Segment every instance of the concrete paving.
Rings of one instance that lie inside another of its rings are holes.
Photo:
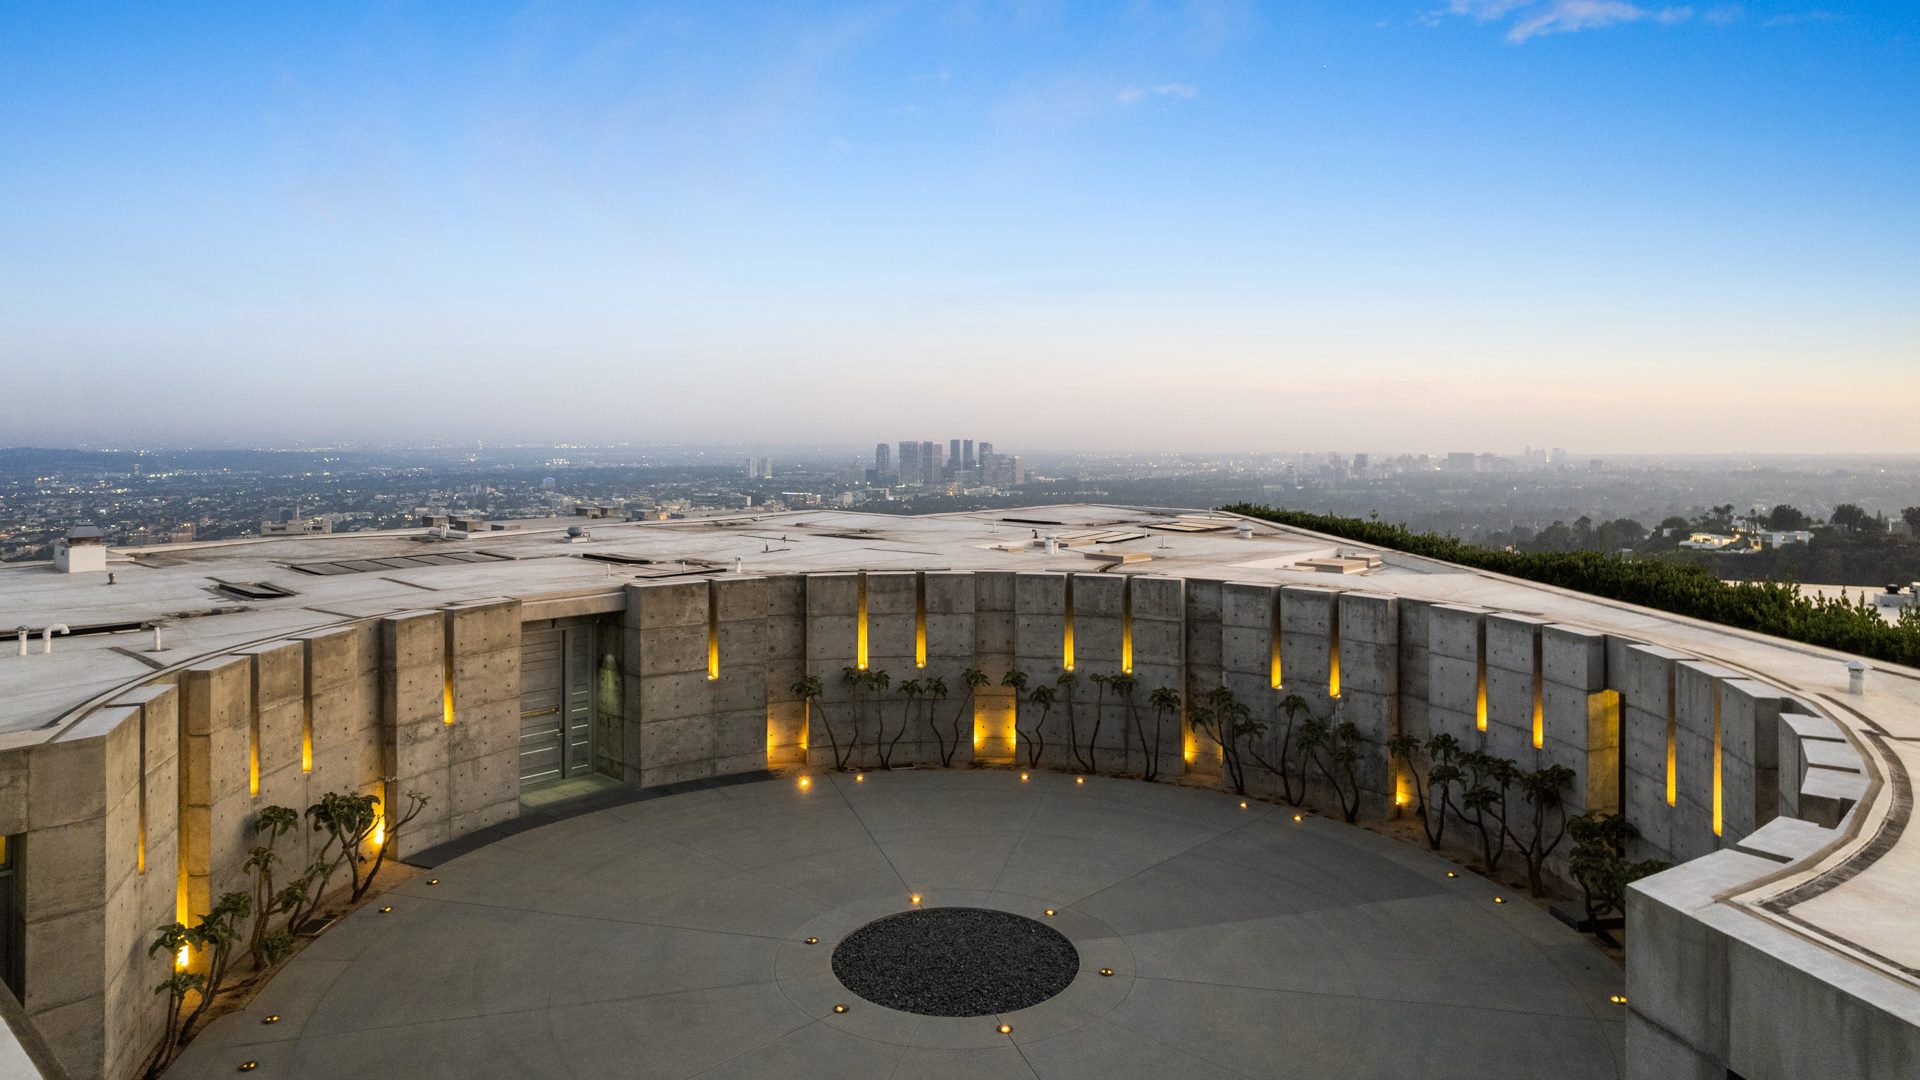
[[[254,1060],[258,1077],[321,1078],[956,1078],[1614,1078],[1621,1075],[1624,1010],[1608,1001],[1623,985],[1616,965],[1523,899],[1495,905],[1496,886],[1418,850],[1355,828],[1212,792],[1122,780],[980,770],[786,778],[632,803],[510,836],[423,875],[337,925],[280,972],[249,1009],[211,1024],[168,1076],[221,1077]],[[925,906],[983,906],[1045,919],[1075,943],[1083,971],[1058,997],[1001,1017],[938,1018],[892,1011],[854,997],[830,973],[833,944],[871,919],[910,908],[917,893]]]

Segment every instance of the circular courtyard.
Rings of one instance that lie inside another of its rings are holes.
[[[468,1078],[1063,1078],[1618,1078],[1624,1015],[1618,966],[1530,902],[1493,903],[1498,887],[1413,847],[1332,821],[1214,792],[1125,780],[977,770],[832,775],[738,785],[630,803],[513,835],[419,875],[328,930],[274,977],[248,1009],[220,1018],[198,1037],[169,1076],[222,1076],[253,1060],[259,1077]]]

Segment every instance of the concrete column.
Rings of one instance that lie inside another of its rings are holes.
[[[1539,757],[1534,746],[1534,722],[1537,690],[1544,713],[1543,688],[1536,683],[1540,676],[1540,637],[1542,620],[1510,613],[1496,612],[1484,617],[1487,730],[1485,748],[1494,755],[1513,760],[1524,770],[1530,770]],[[1542,714],[1542,738],[1544,742],[1544,718]]]
[[[1015,700],[1012,692],[999,684],[1003,676],[1017,665],[1014,653],[1014,573],[990,571],[972,574],[974,599],[974,654],[977,665],[991,680],[977,695],[975,710],[975,758],[987,762],[1014,762],[1018,745],[1014,733]]]
[[[808,744],[805,704],[791,693],[791,687],[806,675],[806,597],[805,578],[798,575],[785,575],[766,579],[767,622],[766,633],[768,656],[766,669],[768,766],[791,766],[805,763]]]
[[[1173,577],[1140,574],[1131,578],[1133,673],[1137,681],[1133,707],[1134,736],[1130,741],[1127,771],[1138,775],[1145,771],[1149,749],[1158,755],[1160,779],[1177,778],[1182,767],[1182,716],[1175,711],[1162,720],[1150,704],[1152,692],[1162,687],[1180,690],[1184,673],[1183,630],[1185,580]]]
[[[1395,812],[1398,783],[1386,744],[1399,733],[1400,682],[1397,597],[1348,591],[1337,597],[1341,691],[1337,719],[1354,723],[1363,739],[1354,773],[1359,787],[1361,814],[1372,817],[1385,817]],[[1407,792],[1407,803],[1414,803],[1412,791]]]
[[[717,626],[719,654],[718,678],[710,682],[713,734],[713,775],[728,775],[766,769],[768,762],[768,687],[766,658],[768,654],[767,613],[770,595],[766,580],[755,577],[728,577],[712,581],[712,592],[718,603]]]
[[[1637,857],[1654,857],[1673,861],[1675,807],[1667,802],[1669,729],[1676,718],[1674,692],[1676,665],[1690,657],[1671,650],[1610,637],[1608,662],[1609,678],[1622,696],[1623,742],[1626,761],[1625,772],[1624,811],[1641,834]],[[1676,803],[1680,786],[1675,776]]]
[[[382,775],[392,779],[380,787],[381,811],[393,823],[408,810],[407,793],[417,792],[429,800],[421,813],[393,838],[391,855],[399,856],[431,847],[450,840],[451,804],[448,767],[451,730],[445,722],[447,682],[445,613],[436,609],[386,616],[381,621],[382,659],[381,696],[384,760]]]
[[[1483,627],[1487,610],[1454,605],[1435,605],[1429,609],[1428,642],[1428,727],[1432,734],[1448,733],[1456,738],[1464,750],[1480,749],[1485,743],[1479,725],[1483,701]]]
[[[25,754],[10,754],[21,789],[34,795],[18,831],[28,833],[32,854],[24,867],[25,1011],[71,1075],[99,1075],[109,1057],[109,973],[128,952],[127,941],[139,932],[131,923],[132,875],[137,826],[128,811],[137,794],[138,709],[124,707],[100,709],[60,740],[35,746]]]
[[[624,697],[630,720],[638,720],[626,741],[630,769],[634,768],[634,751],[638,749],[638,783],[649,787],[709,776],[713,774],[715,737],[712,690],[708,676],[709,584],[704,580],[634,584],[627,587],[626,668],[630,692]]]
[[[1014,576],[1014,638],[1015,666],[1028,674],[1030,688],[1055,687],[1064,670],[1066,575],[1047,572],[1022,572]],[[1047,717],[1044,733],[1045,752],[1040,764],[1055,767],[1072,767],[1073,758],[1069,744],[1064,688]],[[1040,709],[1025,703],[1019,707],[1019,727],[1030,732],[1039,723]],[[1023,743],[1017,752],[1023,765],[1028,761],[1028,747]]]
[[[1566,795],[1568,816],[1599,810],[1618,812],[1620,805],[1620,713],[1617,695],[1607,689],[1606,635],[1575,627],[1552,625],[1542,628],[1542,698],[1546,761],[1571,768],[1576,775],[1572,790]]]
[[[522,604],[516,600],[497,600],[456,607],[446,612],[445,635],[451,658],[452,725],[447,729],[447,834],[451,840],[519,815],[520,669],[522,635]],[[402,853],[432,846],[429,830],[403,837]],[[394,808],[404,812],[404,784],[390,786]]]
[[[1677,730],[1676,763],[1678,771],[1678,794],[1671,836],[1672,849],[1677,859],[1684,860],[1707,854],[1721,845],[1717,830],[1716,798],[1724,809],[1724,785],[1716,796],[1716,780],[1724,784],[1725,768],[1724,745],[1716,753],[1716,729],[1721,729],[1721,740],[1724,744],[1721,689],[1725,681],[1741,679],[1740,674],[1720,665],[1691,660],[1678,663],[1675,672]]]
[[[1777,816],[1779,800],[1779,727],[1786,695],[1776,688],[1750,679],[1733,679],[1720,684],[1722,734],[1723,816],[1722,843],[1735,844]]]
[[[296,636],[305,649],[308,709],[312,738],[312,769],[308,776],[306,800],[299,809],[318,801],[325,792],[373,791],[385,771],[382,733],[381,629],[372,621]]]
[[[844,747],[850,738],[865,731],[866,719],[854,715],[848,688],[843,679],[844,670],[857,664],[859,631],[859,594],[862,587],[860,574],[814,574],[805,576],[804,594],[806,618],[806,670],[819,679],[824,693],[809,715],[808,758],[810,765],[831,767],[834,762],[832,746],[834,738]]]
[[[1226,582],[1220,586],[1219,652],[1222,683],[1250,710],[1253,717],[1269,725],[1265,734],[1248,741],[1245,749],[1257,750],[1263,759],[1277,764],[1282,725],[1275,706],[1279,696],[1271,682],[1274,622],[1279,612],[1279,587],[1262,583]],[[1268,793],[1279,790],[1279,779],[1267,772],[1246,753],[1246,777],[1250,791]],[[1218,750],[1205,736],[1199,736],[1195,749],[1202,759],[1211,758]]]
[[[248,749],[252,696],[252,666],[251,657],[223,657],[191,666],[180,673],[182,778],[180,807],[182,843],[181,856],[186,872],[188,922],[210,910],[213,898],[245,886],[242,866],[251,843],[252,799],[249,792]]]
[[[943,678],[949,695],[943,700],[929,703],[929,714],[943,732],[958,732],[953,762],[956,767],[974,760],[977,704],[967,704],[963,674],[967,668],[983,668],[974,654],[976,639],[975,616],[976,588],[970,573],[930,572],[923,575],[927,661],[921,678]],[[926,747],[926,762],[938,763],[938,743]]]

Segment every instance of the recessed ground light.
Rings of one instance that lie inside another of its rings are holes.
[[[384,905],[379,909],[381,913],[390,913],[394,910],[391,905]]]
[[[1103,967],[1097,970],[1101,976],[1110,977],[1114,974],[1114,969],[1107,967]]]
[[[1504,897],[1500,896],[1495,896],[1492,901],[1496,904],[1504,904],[1506,901]]]
[[[1028,773],[1022,772],[1020,775],[1020,780],[1023,782],[1027,782],[1030,778]]]
[[[910,897],[910,902],[917,905],[922,902],[922,896],[919,894],[912,894]]]
[[[798,786],[804,789],[810,786],[810,778],[806,777],[801,777],[798,782]]]
[[[1075,779],[1075,783],[1078,784],[1083,785],[1085,781],[1085,777],[1080,777],[1076,776]]]
[[[439,880],[436,876],[436,878],[430,878],[426,883],[431,886],[439,884]]]
[[[848,1006],[844,1004],[835,1004],[832,1011],[836,1014],[845,1014],[848,1010]]]
[[[1457,873],[1450,870],[1446,872],[1446,878],[1457,878]]]
[[[1302,814],[1294,814],[1293,817],[1293,821],[1297,823],[1303,821],[1304,819]]]
[[[264,1024],[270,1024],[277,1023],[281,1018],[279,1014],[269,1014],[260,1021]]]
[[[1044,910],[1044,914],[1050,917],[1055,916],[1057,913],[1056,909],[1048,908]]]
[[[819,939],[813,936],[810,936],[805,939],[804,944],[813,945],[818,943]]]
[[[249,1060],[241,1063],[238,1067],[237,1071],[244,1072],[254,1071],[259,1065],[256,1061]]]
[[[863,773],[857,773],[855,778],[857,783],[863,783],[865,778]]]
[[[1617,1005],[1627,1005],[1628,999],[1625,995],[1615,994],[1609,997],[1610,1002]]]
[[[1248,801],[1239,801],[1239,808],[1243,809],[1247,809],[1249,805]]]
[[[1012,1029],[1010,1025],[1005,1023],[999,1024],[997,1029],[1000,1034],[1006,1035],[1011,1033]]]

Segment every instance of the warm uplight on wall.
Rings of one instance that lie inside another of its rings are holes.
[[[1122,591],[1122,609],[1121,670],[1123,674],[1131,674],[1133,669],[1132,581],[1132,577],[1123,578]]]
[[[1712,827],[1714,835],[1718,837],[1722,835],[1723,815],[1722,760],[1722,730],[1719,688],[1717,684],[1713,687],[1713,736],[1712,759]]]
[[[301,769],[303,774],[311,774],[313,767],[313,730],[312,641],[303,641],[302,684]]]
[[[248,735],[249,797],[258,797],[260,785],[260,747],[261,739],[260,716],[260,657],[255,656],[251,665],[252,688]]]
[[[1476,730],[1483,732],[1488,731],[1488,712],[1486,663],[1486,638],[1484,620],[1477,629],[1476,660],[1476,689],[1475,722]]]
[[[1277,690],[1283,688],[1282,636],[1283,632],[1282,613],[1282,600],[1280,591],[1275,589],[1270,614],[1270,687]]]
[[[1337,699],[1341,696],[1341,649],[1338,598],[1336,595],[1329,604],[1329,611],[1328,696]]]
[[[710,579],[708,583],[707,640],[707,679],[718,680],[720,668],[719,633],[719,609],[718,582]]]
[[[373,829],[369,839],[371,844],[376,847],[383,846],[385,838],[384,814],[376,817]]]
[[[1532,727],[1532,746],[1537,749],[1544,748],[1544,700],[1543,645],[1541,632],[1536,628],[1533,639]]]
[[[191,959],[190,947],[186,945],[182,945],[179,949],[175,957],[175,967],[180,970],[185,970],[189,967]]]
[[[1667,806],[1674,807],[1677,802],[1677,766],[1676,755],[1677,733],[1677,703],[1675,695],[1675,669],[1669,665],[1668,671],[1665,794]]]
[[[455,679],[455,655],[454,622],[452,616],[448,615],[443,620],[443,724],[450,727],[455,721],[454,689]]]
[[[924,573],[915,573],[915,668],[925,668],[927,661],[926,583]]]
[[[863,572],[857,576],[856,589],[856,634],[855,665],[858,670],[865,671],[868,667],[868,601],[867,578]]]
[[[1064,592],[1063,636],[1063,669],[1068,672],[1073,672],[1075,663],[1075,626],[1073,584],[1074,576],[1070,574],[1065,577]]]

